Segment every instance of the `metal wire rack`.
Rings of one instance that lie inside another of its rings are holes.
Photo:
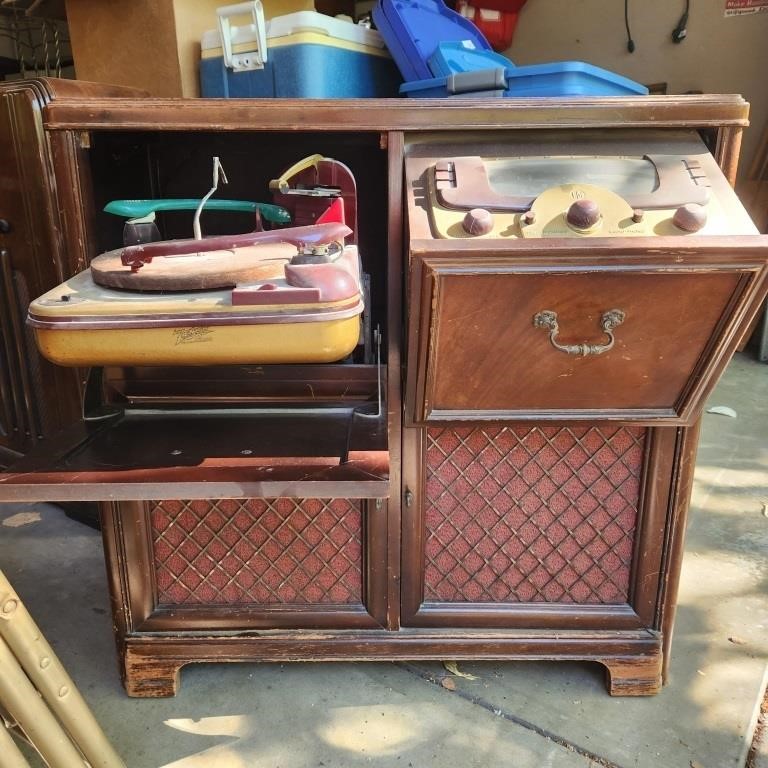
[[[67,25],[64,19],[35,15],[38,11],[43,12],[47,9],[43,4],[44,0],[0,0],[0,75],[17,75],[23,77],[65,77],[64,68],[72,64]]]

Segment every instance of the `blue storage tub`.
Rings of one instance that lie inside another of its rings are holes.
[[[427,78],[444,77],[457,73],[502,68],[506,70],[514,67],[513,63],[503,55],[487,49],[478,49],[473,40],[463,40],[459,41],[442,41],[437,44],[427,60],[429,71]]]
[[[379,0],[372,9],[372,17],[405,81],[433,78],[433,73],[429,67],[428,60],[440,42],[461,41],[471,41],[478,50],[493,51],[482,33],[472,22],[450,9],[440,0]]]
[[[382,38],[376,31],[311,11],[301,11],[264,22],[263,15],[254,13],[254,24],[230,28],[228,24],[204,34],[201,45],[200,78],[202,97],[252,98],[263,97],[306,98],[338,98],[395,97],[402,80]],[[227,45],[221,45],[226,37]]]
[[[558,97],[646,95],[648,89],[630,80],[582,62],[561,62],[557,63],[502,69],[481,70],[405,83],[400,87],[400,94],[416,98],[461,97]],[[476,77],[473,83],[463,79],[468,74]]]
[[[517,67],[509,60],[496,52],[474,49],[469,42],[448,42],[439,44],[428,61],[435,77],[403,84],[400,93],[419,98],[459,95],[484,95],[483,88],[494,93],[487,95],[496,95],[500,87],[506,97],[550,97],[647,95],[647,88],[629,79],[587,63],[571,61]],[[503,72],[505,84],[499,78],[499,72]]]
[[[500,68],[464,73],[457,73],[438,78],[430,78],[404,83],[400,88],[400,94],[414,98],[499,98],[507,95],[507,74],[505,69]]]
[[[509,59],[493,51],[482,33],[468,20],[447,8],[441,0],[379,0],[374,7],[373,18],[406,81],[400,88],[400,94],[418,98],[453,97],[544,97],[645,95],[649,92],[645,86],[609,71],[584,62],[568,61],[516,67]]]

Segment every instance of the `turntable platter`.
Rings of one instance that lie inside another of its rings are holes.
[[[290,243],[271,243],[181,255],[155,258],[136,271],[121,262],[122,248],[107,252],[93,259],[91,263],[91,271],[94,282],[105,287],[141,291],[183,291],[234,287],[239,283],[248,283],[284,277],[284,266],[296,253],[296,247]]]

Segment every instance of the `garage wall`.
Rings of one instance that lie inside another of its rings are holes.
[[[514,40],[506,55],[519,65],[571,59],[588,61],[646,84],[667,81],[669,94],[695,90],[714,93],[741,93],[751,104],[751,126],[745,133],[739,173],[745,175],[768,117],[768,13],[724,19],[725,0],[691,0],[687,39],[678,45],[672,42],[671,35],[684,9],[684,0],[630,0],[630,25],[637,49],[631,54],[627,52],[623,0],[529,0],[521,12]]]

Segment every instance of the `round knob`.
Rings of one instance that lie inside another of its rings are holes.
[[[493,230],[494,223],[492,214],[488,210],[481,208],[474,208],[467,212],[463,220],[462,225],[463,229],[470,235],[484,235],[489,233]]]
[[[569,208],[566,214],[566,221],[568,225],[575,229],[586,230],[591,228],[598,223],[601,217],[599,206],[595,201],[587,199],[582,199],[574,202]]]
[[[3,218],[0,218],[0,234],[8,234],[11,230],[11,226],[9,221]]]
[[[677,227],[687,232],[696,232],[703,228],[707,221],[707,214],[706,209],[702,205],[694,203],[690,203],[679,207],[675,212],[672,219],[673,224]]]

